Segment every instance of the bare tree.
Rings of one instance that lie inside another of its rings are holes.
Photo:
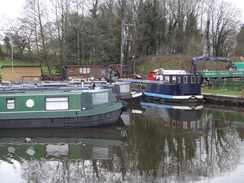
[[[12,27],[11,31],[8,33],[7,34],[10,38],[11,41],[13,45],[11,46],[15,45],[15,48],[19,49],[18,50],[18,54],[19,52],[18,58],[22,58],[23,60],[23,52],[24,50],[27,46],[27,42],[25,38],[25,36],[21,31],[20,27]],[[16,59],[16,56],[15,57]]]
[[[206,40],[207,53],[212,55],[215,56],[227,56],[234,47],[235,42],[235,38],[237,33],[239,22],[239,17],[240,11],[230,3],[225,1],[215,0],[209,0],[206,4],[206,30],[205,35],[207,42]],[[215,8],[218,7],[217,9]]]
[[[25,3],[25,11],[26,9],[24,16],[25,19],[32,28],[32,29],[29,30],[33,31],[33,35],[34,34],[33,38],[35,42],[35,46],[34,48],[37,53],[37,59],[41,65],[46,63],[48,70],[50,78],[52,76],[49,55],[49,51],[47,47],[47,44],[49,40],[49,36],[47,28],[48,28],[46,25],[48,21],[48,9],[45,3],[46,3],[45,0],[26,0]]]
[[[70,28],[75,35],[76,36],[77,56],[77,65],[81,65],[85,63],[85,36],[86,38],[85,31],[85,17],[87,13],[89,10],[89,8],[86,0],[73,0],[72,4],[73,8],[73,13],[70,15],[73,15],[71,19],[70,20]]]
[[[33,47],[35,43],[33,37],[34,39],[34,30],[32,26],[31,26],[32,24],[25,19],[20,19],[20,27],[18,27],[20,32],[20,33],[25,40],[25,46],[28,51],[28,55],[27,59],[31,60],[32,59],[34,58],[32,52],[33,54]]]
[[[70,13],[71,2],[68,0],[53,0],[52,3],[52,8],[54,15],[54,25],[57,31],[56,34],[56,39],[58,43],[58,51],[57,55],[58,55],[57,59],[57,63],[55,64],[59,70],[62,80],[63,78],[63,70],[64,66],[68,63],[69,53],[70,55],[69,49],[68,49],[66,40],[68,27],[68,21],[69,21],[68,17]]]
[[[127,24],[136,24],[136,37],[134,37],[136,44],[125,44],[123,52],[124,53],[125,62],[129,60],[132,52],[132,56],[143,57],[147,55],[159,54],[170,55],[178,54],[191,55],[206,53],[213,56],[225,56],[231,54],[236,43],[235,38],[239,25],[238,19],[239,11],[233,5],[222,0],[131,0],[65,0],[26,0],[24,15],[19,24],[14,26],[13,32],[19,39],[25,40],[24,45],[20,46],[21,51],[25,48],[29,50],[29,55],[35,55],[40,65],[47,64],[51,77],[51,65],[56,67],[63,78],[63,67],[69,64],[100,65],[111,63],[119,63],[121,52],[121,22],[123,21]],[[32,53],[34,49],[35,54]]]

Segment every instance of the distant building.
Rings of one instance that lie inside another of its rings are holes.
[[[1,67],[2,71],[2,81],[40,81],[41,79],[41,67],[39,66],[3,66]]]
[[[103,74],[104,76],[103,66],[81,66],[76,65],[72,66],[66,66],[67,72],[66,71],[67,79],[80,78],[88,78],[92,77],[97,78],[102,78]]]

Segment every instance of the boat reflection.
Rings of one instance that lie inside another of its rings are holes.
[[[125,125],[130,126],[128,125],[133,125],[134,117],[132,116],[136,115],[140,115],[150,117],[152,122],[158,122],[162,124],[166,127],[169,127],[175,129],[179,128],[180,129],[190,130],[197,131],[202,131],[203,129],[202,124],[201,126],[201,121],[203,110],[203,105],[190,106],[178,105],[172,105],[144,102],[140,102],[140,106],[128,106],[128,110],[122,113],[121,117],[123,120]],[[160,120],[155,120],[155,118],[157,118]]]
[[[195,182],[203,180],[209,181],[224,172],[228,172],[234,170],[242,160],[243,155],[242,150],[244,145],[240,139],[240,132],[232,125],[236,119],[240,119],[243,114],[230,109],[226,110],[220,109],[216,107],[212,108],[197,106],[193,108],[186,106],[177,106],[163,105],[152,103],[140,103],[145,110],[142,114],[132,114],[132,119],[135,121],[129,129],[128,134],[129,139],[133,139],[128,149],[127,154],[131,153],[131,149],[133,149],[133,159],[127,168],[127,172],[131,173],[135,170],[138,170],[142,176],[138,177],[137,181],[156,182]],[[126,159],[130,157],[122,157]]]
[[[220,110],[206,107],[206,105],[203,109],[203,105],[190,106],[176,105],[164,105],[153,103],[141,102],[141,105],[144,110],[143,115],[149,116],[153,118],[158,118],[161,120],[153,120],[162,124],[163,126],[168,127],[173,129],[177,129],[190,130],[194,132],[201,133],[205,133],[210,130],[221,128],[226,128],[224,127],[230,126],[232,120],[227,118],[227,114],[229,110]]]
[[[0,130],[0,182],[60,182],[60,180],[66,180],[62,182],[181,182],[209,182],[219,176],[224,177],[232,174],[232,178],[229,182],[236,182],[236,172],[243,176],[244,160],[244,138],[243,134],[244,128],[240,127],[242,124],[244,115],[243,111],[239,112],[229,108],[221,109],[219,107],[205,106],[176,106],[164,105],[153,103],[141,103],[140,106],[128,106],[128,110],[123,112],[120,119],[127,126],[114,126],[103,128],[95,128],[44,130]],[[8,177],[5,177],[4,169],[8,170]]]
[[[122,146],[126,144],[126,133],[124,127],[108,126],[110,127],[99,128],[57,129],[25,129],[17,130],[19,129],[0,130],[0,157],[5,157],[6,160],[10,157],[16,159],[42,159],[57,158],[81,159],[85,160],[92,159],[109,159],[113,158],[113,146]]]
[[[142,108],[146,109],[143,115],[153,116],[151,117],[157,117],[161,118],[161,122],[164,126],[169,127],[176,129],[176,128],[188,130],[197,130],[200,126],[200,122],[203,109],[203,105],[192,106],[174,105],[169,105],[163,104],[165,105],[155,103],[151,103],[141,102]]]

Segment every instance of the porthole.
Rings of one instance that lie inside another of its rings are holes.
[[[26,106],[30,108],[34,106],[35,103],[33,99],[28,99],[26,102]]]

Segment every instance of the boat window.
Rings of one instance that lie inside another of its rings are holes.
[[[109,152],[109,147],[93,147],[92,152],[92,158],[97,159],[105,159],[110,157],[110,152],[109,154],[110,150]]]
[[[108,93],[109,92],[106,92],[102,93],[96,93],[92,94],[93,105],[104,104],[109,102]]]
[[[141,88],[139,89],[146,90],[147,88],[147,84],[141,84]]]
[[[178,82],[180,85],[181,81],[181,77],[178,77]]]
[[[164,76],[163,82],[165,83],[169,83],[170,81],[170,80],[169,76]]]
[[[201,83],[201,78],[202,77],[198,76],[198,83]]]
[[[181,126],[181,122],[179,121],[177,121],[177,128],[179,128],[180,130]]]
[[[194,84],[196,83],[196,76],[191,76],[191,83]]]
[[[145,90],[147,88],[147,84],[139,83],[133,83],[132,82],[131,87],[133,90],[139,90],[137,89],[141,90]],[[129,91],[129,90],[128,89],[128,91]]]
[[[172,123],[172,128],[175,129],[176,129],[176,121],[174,120],[173,119],[171,125]]]
[[[195,121],[191,121],[190,123],[190,127],[191,129],[195,129]]]
[[[176,76],[172,76],[172,83],[176,83],[177,76],[176,78]]]
[[[170,121],[167,119],[165,119],[164,124],[164,126],[168,126],[166,127],[170,126]]]
[[[10,109],[15,109],[15,99],[13,98],[9,98],[11,99],[7,99],[7,109],[12,110]]]
[[[138,85],[137,83],[132,83],[131,86],[132,89],[137,89]]]
[[[200,126],[200,121],[196,121],[196,128],[198,128],[199,129],[201,125]]]
[[[67,110],[68,108],[68,97],[50,97],[46,98],[46,110]]]
[[[122,85],[120,85],[120,93],[126,93],[130,92],[130,84],[125,84],[127,85],[124,84]]]
[[[187,76],[184,76],[184,84],[188,83],[187,82]]]
[[[183,129],[187,129],[188,127],[187,121],[183,121]]]

